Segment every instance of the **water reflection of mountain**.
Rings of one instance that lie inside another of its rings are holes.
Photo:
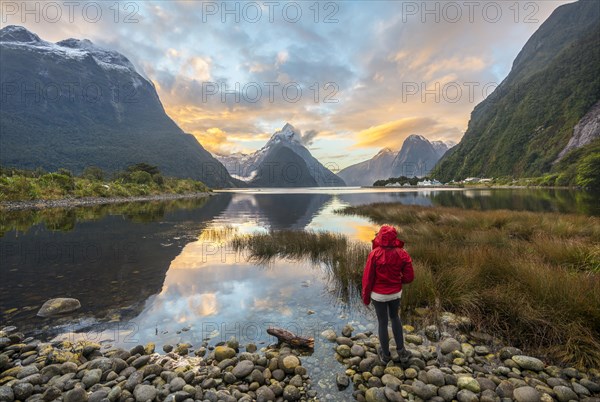
[[[401,203],[407,205],[432,206],[431,194],[436,192],[423,191],[415,192],[397,192],[363,193],[339,194],[338,197],[340,200],[353,206],[375,203],[386,202],[392,203],[393,202]]]
[[[123,205],[120,211],[117,206],[112,206],[111,212],[93,221],[91,216],[70,226],[71,230],[55,231],[40,222],[28,228],[26,235],[14,230],[7,231],[0,240],[2,290],[0,294],[0,308],[4,324],[15,324],[23,331],[45,330],[44,326],[57,324],[58,319],[42,319],[34,315],[45,300],[55,297],[75,297],[81,301],[82,307],[76,314],[81,317],[93,317],[100,320],[114,319],[124,321],[136,316],[149,296],[160,292],[170,263],[180,252],[183,246],[196,238],[209,221],[224,210],[232,196],[228,193],[217,196],[173,203],[140,203]],[[72,210],[62,216],[73,216]],[[136,204],[140,212],[136,214]]]
[[[465,209],[488,210],[503,209],[542,212],[581,213],[592,215],[600,215],[600,210],[591,192],[557,189],[468,189],[463,191],[449,192],[442,191],[432,193],[431,198],[433,205],[437,206],[456,207]]]
[[[234,194],[230,205],[220,218],[232,222],[239,222],[243,220],[251,220],[256,222],[257,226],[262,226],[273,230],[294,229],[303,229],[310,223],[312,219],[332,198],[332,194],[306,193],[281,194],[272,193],[268,194]]]

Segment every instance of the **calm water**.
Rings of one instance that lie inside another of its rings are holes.
[[[167,343],[188,342],[197,347],[206,338],[213,344],[235,336],[243,343],[269,344],[275,340],[264,332],[270,325],[279,326],[316,339],[315,353],[304,360],[322,396],[332,393],[328,398],[344,400],[348,397],[334,391],[335,373],[343,368],[332,357],[331,346],[319,340],[318,334],[325,328],[334,327],[339,330],[348,321],[360,330],[373,329],[374,314],[357,304],[341,300],[326,268],[303,261],[277,259],[266,266],[249,262],[243,253],[236,253],[226,245],[229,238],[237,234],[286,229],[330,230],[343,233],[353,239],[370,242],[377,228],[366,219],[338,215],[333,212],[343,206],[382,202],[396,202],[428,206],[451,206],[476,209],[511,209],[600,215],[596,200],[582,193],[553,190],[497,190],[305,189],[224,191],[205,199],[141,203],[69,209],[4,213],[0,219],[0,267],[1,281],[0,308],[3,325],[15,325],[28,333],[59,339],[89,339],[126,347],[151,341],[159,347]],[[83,306],[75,315],[61,319],[42,319],[35,315],[42,303],[52,297],[76,297]]]

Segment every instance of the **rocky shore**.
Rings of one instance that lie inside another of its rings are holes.
[[[201,193],[175,194],[163,194],[143,196],[127,197],[98,197],[70,198],[54,200],[45,200],[41,199],[35,200],[11,201],[4,201],[0,202],[0,210],[4,211],[27,210],[37,210],[49,208],[68,208],[120,203],[150,201],[159,201],[206,197],[212,194],[203,192]]]
[[[340,369],[335,377],[338,390],[348,390],[336,395],[334,390],[328,390],[326,396],[317,394],[299,352],[284,343],[258,349],[255,344],[241,345],[234,339],[211,346],[205,342],[195,350],[190,344],[165,345],[161,353],[156,353],[154,344],[138,345],[129,350],[87,342],[72,343],[68,342],[45,343],[33,338],[27,338],[14,327],[0,329],[0,401],[129,402],[159,402],[312,401],[343,400],[354,397],[358,401],[379,402],[414,401],[457,402],[562,402],[575,401],[600,402],[600,371],[595,368],[583,371],[570,367],[563,368],[548,364],[513,347],[504,345],[491,335],[473,331],[464,331],[466,318],[444,313],[441,326],[429,325],[418,330],[405,324],[405,345],[412,355],[407,361],[400,363],[394,345],[391,349],[393,360],[384,365],[377,356],[378,338],[369,331],[356,332],[350,323],[338,333],[332,329],[323,330],[319,341],[331,346],[329,358],[340,363]]]
[[[404,326],[406,347],[412,355],[408,362],[400,364],[394,345],[391,349],[393,360],[384,366],[377,354],[378,338],[369,332],[352,334],[353,328],[347,324],[339,335],[332,330],[326,330],[320,335],[334,344],[334,357],[347,368],[336,376],[339,389],[344,389],[352,384],[354,398],[359,401],[376,402],[392,402],[408,400],[446,402],[454,401],[465,402],[546,402],[557,401],[562,402],[575,401],[600,402],[600,371],[593,369],[583,372],[571,367],[565,368],[545,364],[542,360],[526,355],[516,347],[502,346],[499,340],[487,334],[476,332],[450,334],[439,330],[437,326],[431,325],[419,331],[410,326]],[[460,318],[448,313],[446,321],[461,326]]]
[[[73,344],[66,342],[54,344],[44,343],[32,338],[26,338],[12,326],[0,330],[0,401],[5,401],[124,402],[166,401],[170,402],[217,401],[231,402],[268,401],[316,401],[316,392],[311,389],[311,383],[296,351],[285,345],[268,347],[258,352],[255,344],[248,344],[241,353],[239,343],[234,339],[214,347],[202,346],[193,352],[189,344],[165,345],[163,349],[165,354],[156,353],[154,344],[138,345],[129,350],[114,348],[103,352],[99,344],[84,342]]]

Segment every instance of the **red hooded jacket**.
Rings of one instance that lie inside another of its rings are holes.
[[[414,272],[411,259],[408,253],[403,249],[404,243],[397,238],[397,232],[395,228],[384,224],[381,228],[373,241],[373,249],[369,255],[364,269],[362,281],[362,298],[365,305],[370,304],[372,291],[382,294],[392,294],[401,291],[403,283],[409,283],[413,281],[414,277]]]

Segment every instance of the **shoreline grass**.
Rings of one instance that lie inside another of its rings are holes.
[[[63,169],[50,173],[42,171],[31,171],[0,168],[0,202],[21,201],[54,200],[90,198],[134,197],[160,195],[202,193],[211,191],[206,185],[199,181],[188,179],[183,179],[163,176],[155,166],[145,164],[131,165],[126,171],[117,173],[111,178],[105,178],[105,174],[100,169],[91,167],[83,172],[81,176],[75,176],[67,170]]]
[[[414,261],[416,278],[403,292],[402,309],[410,312],[419,306],[467,315],[478,329],[499,336],[507,342],[557,363],[589,368],[600,367],[600,218],[588,216],[499,210],[493,211],[477,211],[454,208],[409,206],[398,204],[374,204],[345,208],[337,213],[367,217],[377,224],[394,224]],[[232,242],[235,248],[248,250],[252,259],[265,262],[274,257],[307,258],[328,265],[342,296],[358,299],[362,270],[371,244],[352,241],[343,235],[326,232],[299,232],[288,231],[239,237]]]

